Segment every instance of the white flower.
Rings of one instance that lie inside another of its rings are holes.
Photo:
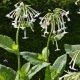
[[[34,19],[40,15],[40,13],[39,13],[35,10],[30,7],[30,5],[26,5],[22,2],[18,2],[18,3],[14,5],[16,9],[10,12],[10,13],[6,15],[6,17],[11,18],[13,19],[12,24],[14,27],[15,28],[21,28],[23,31],[27,25],[27,27],[32,26],[33,21],[34,23],[36,19]],[[32,30],[33,32],[33,29]],[[25,34],[25,31],[24,32]],[[24,34],[24,36],[25,36],[25,35]]]

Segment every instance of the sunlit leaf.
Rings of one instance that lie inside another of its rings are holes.
[[[52,80],[53,80],[59,77],[60,73],[61,75],[62,73],[63,72],[66,65],[67,57],[67,55],[65,54],[61,56],[56,59],[56,60],[51,67],[51,76]]]
[[[15,44],[13,40],[9,37],[8,36],[0,35],[0,47],[8,51],[8,52],[15,53],[17,52],[13,49],[13,44]]]
[[[50,53],[49,54],[49,50],[46,46],[42,51],[42,54],[44,61],[47,61]]]

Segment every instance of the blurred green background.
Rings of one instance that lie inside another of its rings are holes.
[[[58,42],[59,46],[60,50],[61,48],[60,52],[56,52],[54,51],[55,49],[55,45],[50,44],[50,58],[49,58],[51,63],[53,63],[56,58],[61,55],[65,53],[64,48],[64,44],[80,44],[80,14],[77,14],[77,13],[79,10],[80,5],[76,6],[75,3],[76,0],[0,0],[0,34],[6,35],[10,37],[14,40],[15,40],[16,28],[15,30],[11,24],[11,20],[5,17],[6,13],[7,14],[14,9],[15,9],[14,4],[18,2],[18,1],[22,1],[26,4],[30,4],[32,8],[33,8],[38,11],[42,13],[40,16],[44,16],[48,11],[48,9],[51,9],[52,10],[56,8],[61,8],[66,10],[67,12],[69,9],[70,13],[69,16],[71,19],[71,21],[66,23],[67,29],[65,30],[69,33],[65,35],[64,38],[63,38]],[[28,35],[29,39],[25,40],[22,39],[23,35],[23,31],[21,29],[20,32],[19,40],[20,46],[20,51],[29,51],[34,52],[41,53],[42,49],[46,46],[47,38],[44,38],[40,36],[44,33],[41,32],[41,28],[39,24],[39,18],[37,18],[37,20],[34,24],[34,28],[35,32],[33,33],[28,27],[27,30],[27,37]],[[13,68],[13,69],[17,70],[17,59],[15,55],[11,54],[10,54],[6,51],[0,48],[0,63]],[[24,64],[25,60],[23,59],[21,59],[21,63]],[[42,78],[44,77],[39,74],[36,74],[40,77]],[[9,60],[8,61],[8,63],[4,62],[5,59]],[[43,70],[40,72],[38,73],[42,73],[45,71]],[[34,80],[36,76],[37,77],[36,75],[34,78]],[[35,79],[37,80],[37,78]]]

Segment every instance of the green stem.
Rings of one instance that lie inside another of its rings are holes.
[[[51,34],[51,32],[50,32],[47,43],[47,63],[48,61],[49,54],[48,51],[49,45]]]
[[[19,45],[19,40],[18,42],[19,36],[19,29],[21,28],[18,28],[16,34],[16,45],[18,45],[17,53],[18,65],[18,80],[20,80],[20,58]]]

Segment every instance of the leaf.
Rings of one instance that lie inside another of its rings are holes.
[[[43,60],[46,61],[47,61],[50,53],[49,54],[49,50],[46,46],[42,51]]]
[[[46,66],[45,75],[45,79],[43,80],[52,80],[51,77],[51,70],[49,65],[47,68]]]
[[[15,50],[12,49],[12,44],[13,46],[14,42],[10,37],[2,35],[0,35],[0,47],[8,51],[8,52],[15,53]]]
[[[65,34],[64,33],[60,33],[55,36],[55,40],[58,40],[56,41],[61,40],[61,38],[63,38]]]
[[[0,64],[0,80],[15,80],[16,75],[16,71],[14,71],[14,70],[10,68]]]
[[[27,74],[30,68],[30,62],[26,63],[22,66],[21,71],[21,73]]]
[[[64,46],[65,47],[65,50],[68,55],[72,58],[75,56],[76,57],[75,63],[80,66],[80,45],[69,45],[69,44],[66,44]],[[77,57],[76,56],[77,56]]]
[[[29,80],[28,76],[27,75],[22,73],[21,75],[20,73],[20,79],[18,79],[18,72],[17,75],[15,79],[16,80]]]
[[[38,64],[44,62],[38,58],[40,57],[39,53],[28,52],[26,51],[27,52],[22,52],[20,53],[25,60],[27,60],[32,64]]]
[[[62,74],[63,71],[66,64],[67,59],[67,55],[65,54],[57,58],[53,65],[51,67],[51,76],[52,80],[56,80],[54,79],[58,78],[59,75]]]
[[[30,80],[37,72],[38,72],[45,67],[49,66],[51,64],[49,63],[44,62],[40,64],[38,64],[32,67],[28,73],[28,76]]]

